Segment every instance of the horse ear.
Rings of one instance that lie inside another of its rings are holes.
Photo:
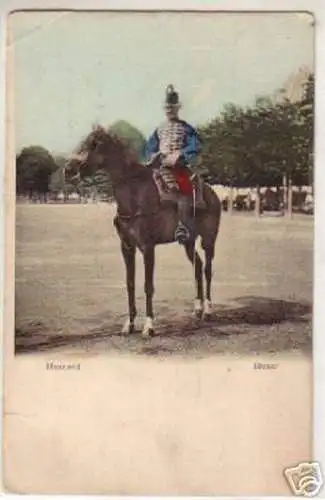
[[[98,122],[94,122],[92,125],[92,130],[95,132],[106,132],[106,129]]]

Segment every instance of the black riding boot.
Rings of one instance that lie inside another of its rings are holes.
[[[178,214],[179,220],[178,225],[175,232],[175,238],[180,244],[184,243],[188,241],[194,237],[194,223],[193,214],[191,213],[192,209],[191,204],[191,199],[186,196],[179,196],[178,201]]]
[[[201,209],[205,209],[206,207],[206,203],[204,199],[204,182],[202,178],[198,175],[194,173],[191,177],[191,179],[195,187],[196,199],[196,208]]]

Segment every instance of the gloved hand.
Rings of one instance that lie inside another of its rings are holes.
[[[162,156],[161,152],[157,151],[159,152],[153,154],[150,159],[146,162],[146,166],[150,167],[160,160]]]

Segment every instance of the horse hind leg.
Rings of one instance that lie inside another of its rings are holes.
[[[215,256],[215,245],[219,232],[221,216],[221,204],[218,198],[206,185],[204,191],[208,207],[208,211],[199,218],[199,234],[201,237],[201,246],[205,254],[205,265],[204,269],[205,281],[205,297],[203,309],[203,317],[208,320],[212,314],[211,290],[212,274],[212,263]]]
[[[203,308],[203,318],[207,320],[211,318],[212,312],[211,290],[212,274],[212,264],[214,257],[214,243],[207,245],[202,244],[205,254],[205,264],[204,268],[205,282],[205,296]]]
[[[194,309],[193,313],[195,317],[201,318],[203,311],[203,297],[204,299],[203,290],[203,264],[201,259],[199,255],[195,250],[195,243],[191,242],[186,244],[185,245],[186,254],[191,263],[194,267],[195,274],[196,290],[196,297],[194,303]]]

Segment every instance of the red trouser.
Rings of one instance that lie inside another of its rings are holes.
[[[181,193],[185,195],[191,195],[193,190],[193,186],[191,180],[190,181],[191,172],[189,168],[187,167],[178,167],[176,166],[174,170],[175,174],[175,178],[177,182],[180,192]]]

